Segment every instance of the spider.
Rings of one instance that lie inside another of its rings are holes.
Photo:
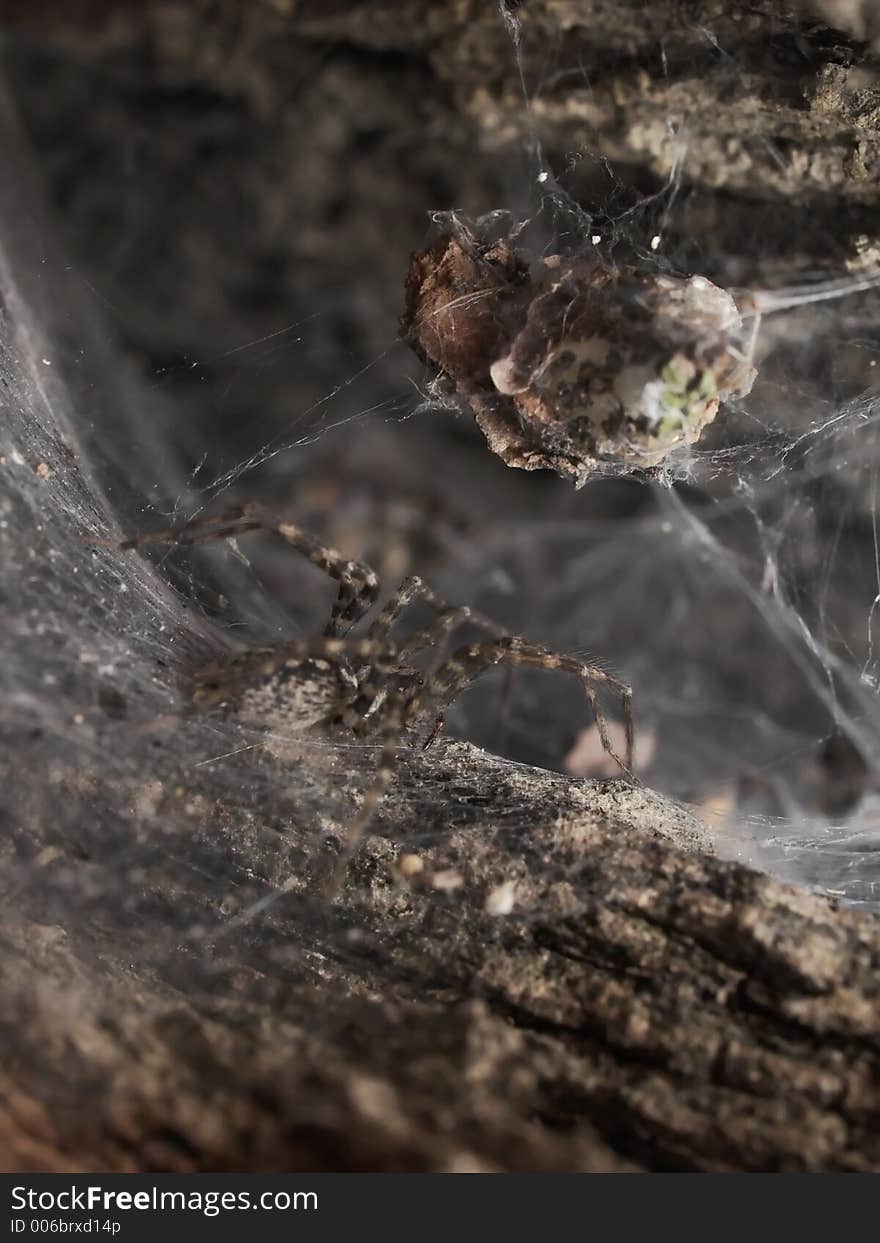
[[[274,533],[338,583],[338,594],[322,637],[284,641],[272,647],[233,654],[196,672],[190,710],[231,709],[240,719],[262,723],[282,721],[285,729],[298,734],[314,728],[348,732],[359,738],[376,732],[382,740],[375,776],[345,837],[327,887],[328,897],[337,895],[351,860],[391,779],[399,746],[410,730],[427,720],[430,726],[423,745],[428,746],[442,729],[444,709],[474,680],[493,665],[528,666],[571,673],[581,681],[605,751],[631,775],[634,735],[630,686],[602,669],[519,637],[503,634],[497,625],[468,607],[447,604],[418,577],[407,577],[362,635],[352,631],[374,606],[379,592],[379,578],[368,565],[348,558],[306,532],[252,502],[122,541],[98,541],[123,551],[150,544],[193,545],[254,532]],[[488,632],[490,638],[461,646],[425,674],[407,663],[419,652],[441,645],[455,628],[466,621]],[[625,731],[625,757],[619,757],[613,748],[595,685],[605,685],[620,695]],[[419,599],[434,610],[435,618],[400,645],[392,634],[404,610]]]

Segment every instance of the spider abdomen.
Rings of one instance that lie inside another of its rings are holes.
[[[225,707],[243,721],[289,732],[301,733],[335,715],[345,698],[340,670],[327,661],[319,659],[279,659],[278,653],[249,653],[230,661],[225,668],[213,667],[198,677],[192,704],[202,710]]]
[[[314,662],[305,662],[298,672],[299,676],[276,675],[245,692],[236,708],[236,715],[244,720],[290,731],[302,732],[334,715],[339,707],[341,699],[339,680],[329,665],[326,670],[314,670]]]

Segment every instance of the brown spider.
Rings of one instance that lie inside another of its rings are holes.
[[[391,778],[400,741],[410,727],[428,717],[432,724],[424,745],[428,746],[442,727],[444,711],[454,698],[486,669],[498,664],[556,669],[575,674],[583,684],[604,748],[625,772],[632,771],[633,727],[630,686],[599,668],[520,638],[502,634],[496,625],[467,607],[448,605],[415,576],[406,579],[360,638],[349,633],[374,605],[379,589],[378,577],[369,566],[347,558],[289,522],[282,521],[255,504],[248,504],[120,542],[100,542],[127,551],[153,542],[192,545],[258,531],[275,532],[339,584],[338,595],[322,638],[285,641],[273,647],[235,654],[196,673],[191,708],[200,711],[223,707],[234,710],[239,718],[264,723],[281,719],[286,729],[299,734],[313,727],[350,730],[358,738],[375,731],[381,735],[382,746],[374,779],[347,834],[328,885],[329,896],[337,894],[349,863]],[[490,631],[492,638],[460,647],[424,676],[406,663],[417,652],[439,644],[458,625],[466,621]],[[620,694],[626,741],[624,760],[613,749],[594,683],[605,684]],[[404,608],[419,598],[436,611],[436,619],[398,646],[392,631]]]

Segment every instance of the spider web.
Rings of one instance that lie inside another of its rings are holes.
[[[220,351],[226,385],[268,384],[287,393],[283,417],[258,411],[225,440],[190,412],[194,378],[211,375],[211,359],[139,374],[119,357],[113,315],[67,266],[22,177],[6,188],[7,252],[1,289],[8,316],[2,376],[15,417],[3,453],[19,499],[5,513],[17,583],[31,583],[25,609],[8,599],[6,724],[17,754],[28,730],[51,739],[45,780],[36,790],[10,784],[16,817],[43,828],[11,873],[20,893],[60,922],[74,900],[99,922],[113,906],[128,927],[145,927],[141,962],[169,962],[180,948],[210,964],[220,989],[230,941],[251,929],[255,959],[268,946],[284,975],[288,903],[313,891],[375,763],[376,746],[337,740],[274,738],[222,717],[179,722],[185,671],[223,649],[318,633],[334,591],[269,540],[135,556],[90,549],[80,537],[106,536],[114,514],[129,535],[248,496],[261,497],[379,570],[389,591],[408,572],[420,573],[451,601],[472,604],[515,632],[614,670],[634,685],[638,732],[651,746],[639,774],[649,787],[696,811],[727,854],[872,910],[880,905],[878,833],[880,603],[877,292],[766,315],[757,346],[758,381],[749,397],[722,412],[691,455],[663,480],[599,479],[577,493],[564,481],[509,471],[490,455],[465,411],[424,401],[432,377],[413,364],[389,321],[336,372],[329,387],[310,361],[321,353],[327,303]],[[527,16],[505,5],[498,19],[522,84],[523,143],[502,204],[512,223],[540,217],[550,242],[667,272],[701,272],[728,288],[805,286],[845,272],[839,247],[829,237],[827,265],[811,269],[747,254],[744,233],[728,229],[712,254],[698,243],[709,197],[695,189],[687,132],[679,133],[675,160],[648,190],[586,142],[562,160],[542,140],[542,93],[556,66],[536,80],[523,49]],[[476,831],[525,851],[539,798],[559,812],[576,748],[591,719],[576,685],[539,673],[485,678],[448,715],[448,731],[507,757],[487,817],[450,751],[446,775],[406,751],[377,834],[407,826],[403,845],[441,871],[461,832]],[[370,877],[389,876],[401,843],[374,838],[358,877],[368,906]],[[353,952],[346,927],[332,936],[340,959]],[[314,901],[314,934],[334,917]],[[601,774],[601,756],[578,773]]]

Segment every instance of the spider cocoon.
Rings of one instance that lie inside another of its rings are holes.
[[[656,467],[678,448],[695,442],[717,413],[721,401],[748,393],[756,373],[739,349],[744,331],[734,297],[701,276],[682,278],[610,266],[595,256],[550,256],[531,266],[504,241],[482,248],[473,237],[449,233],[412,259],[401,335],[422,355],[437,366],[457,393],[471,408],[492,449],[509,465],[526,469],[549,468],[581,485],[592,473],[625,472]]]

